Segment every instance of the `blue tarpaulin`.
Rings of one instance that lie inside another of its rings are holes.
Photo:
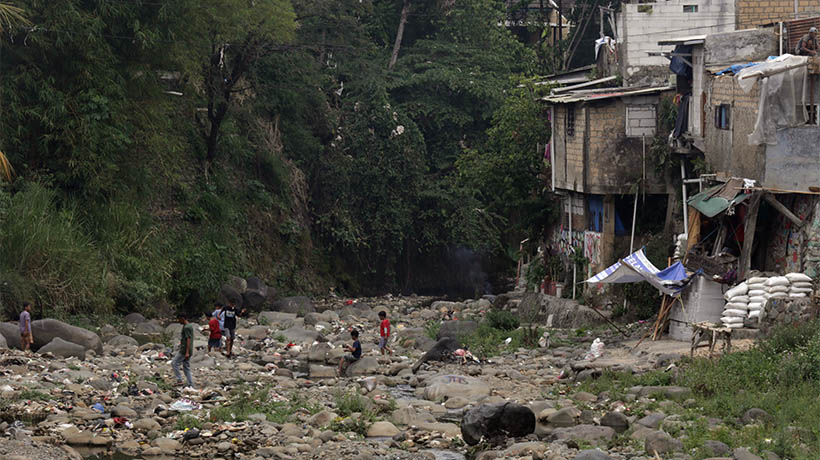
[[[631,283],[644,281],[648,282],[665,294],[672,295],[677,295],[688,280],[685,268],[680,261],[662,271],[653,265],[646,256],[643,247],[598,274],[587,280],[586,283]]]

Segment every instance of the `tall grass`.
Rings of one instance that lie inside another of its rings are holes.
[[[31,183],[25,185],[23,190],[11,196],[0,189],[0,219],[3,223],[0,229],[0,287],[3,291],[4,309],[16,309],[25,296],[31,298],[46,310],[52,313],[83,311],[105,312],[110,310],[111,304],[106,280],[107,274],[103,260],[91,239],[83,229],[75,208],[58,208],[55,193],[37,184]]]

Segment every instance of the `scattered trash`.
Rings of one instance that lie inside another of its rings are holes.
[[[539,340],[538,343],[540,348],[548,348],[550,343],[550,336],[549,332],[544,332],[542,336]]]
[[[104,413],[105,411],[104,405],[100,403],[96,403],[90,407],[93,409],[101,413]]]
[[[589,352],[585,355],[584,360],[593,360],[601,357],[603,353],[604,349],[604,342],[600,338],[596,338],[591,345]]]
[[[511,343],[512,339],[513,338],[509,337],[508,338],[504,340],[505,345],[509,345]]]
[[[171,410],[178,411],[186,411],[199,410],[201,407],[201,405],[191,400],[185,398],[181,398],[173,403],[170,407]]]

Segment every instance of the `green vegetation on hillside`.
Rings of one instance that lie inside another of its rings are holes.
[[[505,266],[514,241],[542,230],[551,213],[542,154],[536,148],[550,137],[531,77],[536,56],[501,26],[505,12],[500,3],[489,0],[419,3],[407,23],[395,66],[388,70],[402,6],[402,1],[174,0],[22,0],[16,3],[26,19],[8,22],[0,46],[0,149],[17,175],[0,178],[0,308],[13,311],[22,299],[32,299],[51,313],[139,311],[149,314],[171,307],[201,308],[230,275],[259,275],[281,294],[324,292],[331,284],[352,293],[443,289],[462,281],[450,268],[453,251],[462,248]]]

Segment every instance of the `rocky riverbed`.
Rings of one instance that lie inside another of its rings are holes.
[[[41,354],[0,348],[0,459],[242,458],[247,459],[447,459],[478,458],[607,460],[616,459],[693,458],[676,436],[689,421],[676,415],[677,409],[694,405],[690,389],[672,386],[635,386],[620,394],[584,392],[577,386],[609,369],[633,374],[659,368],[674,372],[674,362],[689,350],[686,343],[665,341],[648,343],[632,350],[647,325],[632,325],[626,339],[603,324],[586,329],[550,329],[549,342],[531,349],[502,347],[494,356],[465,364],[453,357],[420,363],[419,359],[436,344],[433,332],[455,329],[466,334],[491,308],[517,309],[519,299],[513,296],[501,304],[485,299],[454,303],[413,296],[360,299],[352,303],[339,299],[313,301],[300,297],[276,311],[266,311],[241,318],[234,359],[229,360],[217,352],[207,353],[204,331],[196,336],[192,366],[196,389],[175,388],[169,360],[181,326],[132,314],[119,326],[104,325],[95,332],[100,344],[84,334],[73,342],[71,332]],[[352,327],[362,331],[363,358],[348,369],[346,376],[336,376],[336,366]],[[378,354],[378,312],[385,309],[393,325],[392,357]],[[709,441],[716,457],[760,458],[739,448],[733,451],[718,441]],[[596,336],[606,344],[602,355],[594,359],[587,355]],[[439,319],[450,309],[459,320],[441,325]],[[750,424],[766,415],[750,414]],[[713,425],[720,420],[702,420]]]

